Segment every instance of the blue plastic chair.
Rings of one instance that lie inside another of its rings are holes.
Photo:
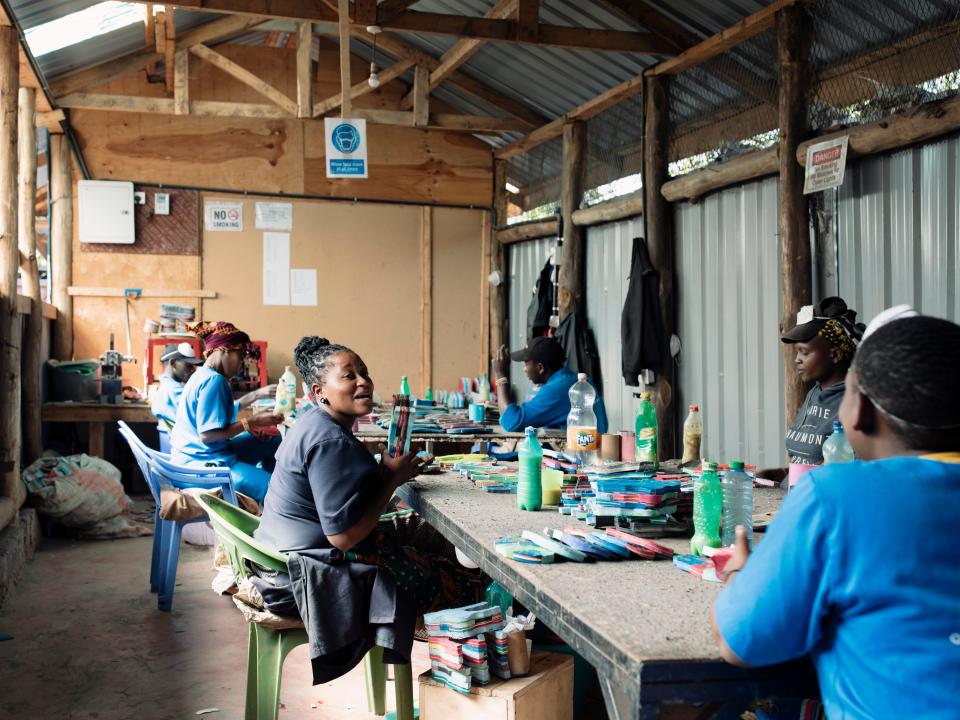
[[[154,536],[152,552],[150,581],[151,591],[158,593],[158,609],[165,611],[171,610],[179,556],[182,530],[185,525],[206,520],[203,516],[189,520],[181,521],[165,520],[160,517],[160,494],[161,484],[165,483],[176,489],[198,488],[209,489],[221,489],[225,500],[234,505],[238,504],[229,469],[225,467],[201,468],[178,465],[170,462],[169,457],[145,445],[123,421],[119,421],[120,432],[128,443],[155,501]]]

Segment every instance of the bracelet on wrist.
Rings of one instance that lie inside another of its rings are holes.
[[[249,433],[251,430],[249,422],[250,421],[246,418],[242,418],[241,420],[240,418],[240,423],[244,431]]]
[[[500,387],[502,386],[506,386],[509,382],[508,378],[504,377],[506,376],[502,376],[498,378],[497,378],[495,382],[496,386]]]

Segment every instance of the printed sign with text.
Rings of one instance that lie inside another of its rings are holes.
[[[366,122],[364,119],[350,119],[324,118],[326,144],[326,177],[331,178],[368,178]]]
[[[844,136],[808,146],[806,157],[804,195],[840,186],[843,182],[847,152],[848,136]]]
[[[243,202],[217,201],[207,201],[204,205],[205,231],[220,231],[243,232]]]

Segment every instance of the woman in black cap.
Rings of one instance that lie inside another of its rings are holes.
[[[786,436],[786,444],[792,486],[798,476],[811,467],[823,463],[822,445],[833,431],[833,422],[837,419],[845,388],[844,380],[864,330],[863,324],[856,322],[856,311],[848,308],[844,300],[838,297],[829,297],[813,306],[806,306],[797,314],[797,325],[781,337],[781,342],[796,345],[796,369],[804,383],[814,383]],[[764,470],[759,475],[772,479],[782,479],[787,470]]]

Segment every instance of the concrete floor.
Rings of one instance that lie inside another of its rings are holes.
[[[230,599],[211,591],[212,550],[183,545],[172,612],[159,612],[149,588],[149,567],[152,538],[94,542],[46,539],[0,613],[0,634],[14,637],[0,644],[0,720],[196,720],[198,710],[215,707],[220,711],[200,717],[211,720],[243,720],[247,633],[245,621]],[[306,645],[293,650],[284,666],[280,720],[367,720],[377,717],[367,712],[361,666],[334,683],[312,687]],[[415,642],[414,677],[429,667],[425,644]],[[388,707],[392,707],[392,682],[388,687]]]

